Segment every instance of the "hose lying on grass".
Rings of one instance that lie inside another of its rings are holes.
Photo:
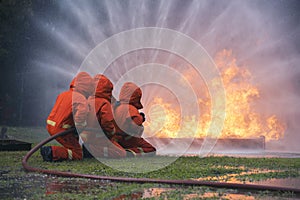
[[[222,188],[242,189],[251,190],[264,190],[275,191],[292,192],[296,194],[300,194],[300,189],[288,187],[281,187],[264,185],[250,184],[229,183],[223,182],[200,181],[194,180],[168,180],[162,179],[140,178],[118,177],[107,176],[103,176],[84,174],[75,173],[52,170],[48,170],[29,166],[27,162],[30,157],[44,145],[49,142],[56,138],[67,134],[74,131],[74,128],[65,131],[52,136],[48,138],[41,142],[33,148],[26,154],[22,160],[22,164],[25,170],[33,172],[36,172],[53,175],[65,177],[84,178],[102,180],[107,180],[120,182],[139,183],[150,183],[171,184],[193,186],[204,186]]]

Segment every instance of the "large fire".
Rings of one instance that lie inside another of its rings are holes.
[[[222,132],[220,134],[219,138],[250,138],[264,136],[266,140],[277,140],[283,137],[285,129],[285,125],[274,115],[267,116],[264,114],[257,112],[252,106],[255,99],[260,98],[260,94],[259,89],[250,82],[251,74],[246,68],[237,66],[236,59],[233,58],[232,51],[226,50],[222,50],[215,58],[215,62],[219,69],[221,74],[226,93],[226,115]],[[197,137],[201,138],[206,136],[211,122],[211,100],[207,92],[204,98],[199,98],[198,102],[201,112],[199,120],[197,120],[195,116],[189,116],[181,117],[180,112],[171,106],[171,104],[164,102],[163,98],[156,97],[149,107],[151,108],[146,111],[149,117],[145,126],[146,131],[145,132],[148,136],[176,138]],[[188,80],[190,80],[189,73],[185,75]]]

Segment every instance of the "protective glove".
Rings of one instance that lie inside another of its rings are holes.
[[[146,119],[146,118],[144,113],[142,112],[140,112],[141,117],[142,115],[143,121],[144,123]]]

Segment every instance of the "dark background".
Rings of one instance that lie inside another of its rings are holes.
[[[23,74],[29,66],[26,63],[26,59],[33,50],[34,44],[40,37],[38,33],[33,31],[33,24],[30,18],[35,15],[46,7],[46,4],[42,3],[44,1],[23,1],[1,0],[0,3],[0,20],[1,25],[0,34],[0,61],[1,65],[0,72],[1,76],[0,81],[0,124],[13,125],[32,124],[34,120],[34,114],[36,111],[31,110],[25,98],[33,98],[28,96],[22,95],[24,89],[22,85],[23,81]],[[31,116],[25,116],[33,120],[25,120],[24,112],[32,112]],[[35,37],[35,41],[31,39]]]
[[[50,111],[51,105],[45,105],[45,98],[49,97],[50,88],[47,87],[47,82],[44,78],[52,78],[47,73],[42,70],[36,70],[30,62],[30,58],[39,56],[39,49],[54,48],[51,39],[37,28],[37,23],[32,19],[41,18],[45,18],[50,22],[59,18],[61,14],[56,4],[56,1],[48,0],[25,0],[21,1],[9,0],[0,0],[0,22],[1,26],[0,31],[0,72],[1,76],[0,81],[0,125],[35,125],[44,125],[44,121]],[[59,85],[67,82],[64,80],[56,82]],[[51,99],[52,103],[56,99],[55,94]],[[57,48],[58,53],[61,50]],[[66,90],[68,85],[65,85]]]

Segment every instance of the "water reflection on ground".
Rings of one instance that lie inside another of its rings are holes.
[[[287,200],[292,199],[300,199],[300,197],[292,194],[288,196],[275,196],[279,194],[272,193],[262,194],[264,192],[258,191],[253,191],[229,189],[216,189],[212,188],[202,189],[206,187],[189,187],[167,186],[165,187],[156,187],[141,189],[128,194],[123,194],[111,199],[115,200],[136,199],[171,199],[174,197],[186,200],[191,199],[234,199],[232,200],[241,199],[249,200],[256,199],[283,199]],[[96,195],[103,190],[104,193],[107,187],[115,187],[115,183],[108,181],[91,180],[73,179],[63,179],[55,177],[48,177],[45,188],[45,195],[51,195],[57,193],[66,192],[71,193],[92,194]],[[224,176],[214,177],[207,177],[195,180],[218,181],[236,183],[256,184],[274,186],[300,188],[300,178],[289,178],[275,179],[275,178],[257,181],[242,181],[236,178],[237,176],[244,175],[248,175],[262,173],[262,174],[276,172],[281,172],[277,170],[247,169],[240,167],[245,172],[228,174]],[[224,168],[232,168],[230,165]]]
[[[229,189],[225,190],[219,189],[213,189],[209,191],[205,192],[197,191],[192,192],[188,192],[184,191],[184,188],[149,188],[144,190],[143,194],[138,197],[144,199],[150,198],[151,199],[168,199],[179,198],[184,200],[195,199],[221,199],[226,200],[224,199],[237,200],[246,200],[263,199],[261,200],[278,199],[283,200],[300,199],[300,197],[292,194],[289,194],[285,196],[277,196],[273,193],[265,193],[257,191],[251,192],[244,190],[239,190]],[[128,199],[128,197],[133,197],[127,194],[126,198],[117,199],[119,200]],[[166,194],[171,193],[177,191],[174,196]],[[276,180],[276,183],[283,183],[279,180]],[[270,182],[274,182],[271,179]]]
[[[149,189],[144,189],[144,191],[142,195],[140,194],[139,198],[144,199],[151,198],[149,199],[172,199],[175,195],[175,198],[179,198],[184,200],[195,199],[217,199],[244,200],[249,200],[260,199],[264,200],[275,199],[289,200],[294,199],[300,199],[300,197],[295,195],[283,196],[276,196],[276,194],[271,194],[273,193],[268,194],[260,192],[252,192],[230,189],[232,190],[226,190],[226,191],[221,189],[213,190],[205,192],[197,192],[199,191],[189,193],[185,192],[180,193],[184,188],[179,189],[177,188],[147,188]],[[177,190],[177,194],[172,196],[171,194],[168,198],[168,196],[166,193],[171,193]],[[129,195],[125,196],[129,198]],[[125,197],[121,200],[126,199]],[[117,199],[120,200],[122,199]]]
[[[240,177],[247,175],[260,174],[274,173],[279,172],[283,172],[283,170],[278,170],[260,169],[252,168],[246,169],[246,168],[242,166],[238,167],[226,166],[217,166],[213,167],[216,169],[220,168],[231,169],[238,169],[245,170],[239,173],[230,173],[223,175],[209,176],[201,178],[194,179],[194,180],[205,181],[217,181],[233,183],[246,183],[246,181],[245,180],[241,181],[241,180],[237,178]]]
[[[97,193],[103,189],[104,190],[109,187],[114,187],[115,184],[110,181],[100,180],[81,179],[77,179],[71,178],[66,180],[66,178],[63,179],[55,177],[48,177],[45,188],[45,194],[48,195],[64,192],[69,193],[81,193],[85,194]]]
[[[279,170],[259,169],[254,168],[250,169],[246,169],[246,168],[242,166],[237,168],[238,167],[224,166],[219,166],[220,167],[228,169],[230,168],[235,169],[239,169],[246,170],[240,173],[233,173],[220,176],[206,176],[208,177],[194,179],[194,180],[205,181],[215,181],[233,183],[255,184],[262,185],[274,186],[289,187],[296,188],[300,189],[300,177],[294,178],[274,178],[263,180],[257,180],[259,181],[251,180],[244,180],[237,177],[241,177],[246,175],[261,174],[284,172],[283,170]],[[218,166],[217,166],[214,168],[218,168]]]
[[[185,195],[183,199],[185,200],[201,198],[202,199],[208,198],[209,199],[213,198],[214,199],[224,199],[239,200],[243,199],[244,200],[252,200],[257,199],[253,196],[251,196],[243,194],[235,194],[223,193],[223,194],[215,192],[207,192],[202,195],[195,194],[191,194]]]
[[[224,190],[222,189],[212,189],[205,192],[200,192],[193,190],[191,192],[187,192],[185,187],[180,188],[174,187],[162,188],[164,187],[158,187],[156,188],[147,188],[140,192],[136,192],[131,194],[118,196],[113,200],[138,199],[173,199],[172,193],[176,192],[175,193],[175,198],[179,198],[184,200],[195,199],[222,199],[239,200],[241,199],[246,200],[263,199],[261,200],[278,199],[283,200],[300,199],[300,196],[292,194],[283,195],[283,196],[273,192],[267,193],[260,191],[253,191],[229,189]],[[267,179],[267,180],[248,182],[243,182],[233,178],[227,182],[240,183],[255,184],[273,186],[287,187],[300,188],[300,178]],[[265,170],[261,173],[268,171],[275,171],[273,170]]]

